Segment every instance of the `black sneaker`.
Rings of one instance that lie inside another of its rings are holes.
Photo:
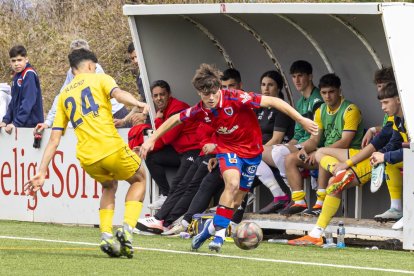
[[[266,206],[260,210],[259,211],[258,213],[260,214],[264,214],[277,213],[277,211],[281,210],[287,206],[289,202],[289,200],[279,200],[276,202],[272,201]]]
[[[307,209],[307,204],[295,204],[295,202],[293,201],[291,201],[288,206],[281,211],[280,210],[279,214],[287,216],[292,216],[290,215],[298,214],[302,212]]]
[[[318,217],[320,214],[322,210],[322,206],[318,204],[315,204],[313,207],[308,209],[303,212],[304,217],[305,216]]]

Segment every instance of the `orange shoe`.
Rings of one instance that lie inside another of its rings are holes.
[[[341,172],[337,174],[331,182],[333,183],[326,189],[327,196],[332,194],[335,195],[339,193],[344,190],[347,185],[353,181],[355,177],[354,173],[350,170],[346,170]]]
[[[302,237],[297,239],[289,240],[288,243],[289,245],[298,246],[308,246],[310,245],[321,246],[323,245],[323,241],[322,237],[316,238],[314,238],[308,235],[306,235]]]

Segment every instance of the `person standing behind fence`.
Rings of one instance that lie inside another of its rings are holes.
[[[39,123],[35,128],[34,132],[40,132],[47,128],[51,127],[55,118],[57,110],[57,105],[58,97],[65,86],[67,86],[74,78],[74,74],[71,68],[67,72],[66,78],[64,83],[59,92],[55,97],[52,106],[47,115],[44,123]],[[117,119],[121,119],[125,117],[128,113],[128,111],[123,104],[116,101],[116,99],[112,98],[111,101],[113,118]],[[82,39],[76,39],[71,42],[70,47],[70,52],[79,49],[83,49],[90,50],[89,44],[86,40]],[[98,62],[96,65],[96,73],[104,73],[103,69]],[[130,127],[130,125],[125,124],[124,128],[125,127]]]
[[[82,167],[92,178],[101,183],[103,188],[99,211],[101,236],[100,249],[111,257],[125,256],[129,258],[133,258],[132,237],[132,231],[140,214],[145,193],[145,171],[141,165],[141,160],[125,143],[116,130],[112,120],[111,104],[109,100],[112,96],[122,103],[143,108],[145,114],[148,114],[148,106],[134,98],[131,94],[120,89],[113,78],[105,74],[95,74],[97,58],[91,51],[84,49],[73,50],[69,55],[70,64],[76,77],[62,91],[58,99],[56,117],[53,124],[50,139],[45,149],[38,173],[25,184],[25,190],[30,194],[36,193],[44,184],[49,164],[60,142],[61,138],[70,120],[78,140],[76,153]],[[112,221],[114,215],[116,180],[126,180],[130,185],[125,198],[125,206],[123,226],[115,231],[116,240],[112,234]]]
[[[23,45],[16,45],[11,48],[9,52],[10,62],[14,74],[11,91],[12,97],[8,107],[7,111],[0,124],[0,128],[5,126],[5,131],[10,135],[14,127],[33,127],[44,120],[42,98],[40,82],[36,72],[30,64],[27,55],[27,51]]]

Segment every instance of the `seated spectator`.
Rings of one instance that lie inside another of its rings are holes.
[[[174,167],[178,168],[171,184],[172,189],[179,184],[192,164],[197,157],[200,151],[199,139],[196,134],[199,123],[187,123],[178,126],[158,140],[152,152],[147,157],[145,161],[148,169],[152,177],[158,185],[160,194],[159,198],[148,206],[153,209],[159,209],[164,203],[170,191],[170,183],[167,181],[166,172],[167,167]],[[189,105],[173,97],[169,84],[165,81],[161,80],[157,80],[151,84],[151,92],[153,101],[157,111],[155,118],[155,129],[159,128],[167,119],[185,109],[189,107]]]
[[[11,87],[6,83],[0,83],[0,120],[1,122],[3,118],[7,111],[8,106],[11,100]]]
[[[390,197],[390,208],[382,213],[374,216],[374,220],[383,222],[392,221],[396,221],[402,218],[402,193],[403,189],[402,184],[402,176],[398,165],[392,164],[388,164],[385,168],[385,175],[386,173],[385,181],[387,185]],[[362,143],[362,147],[367,146],[371,140],[376,134],[381,133],[381,135],[386,135],[391,137],[392,133],[392,126],[395,118],[385,113],[382,125],[369,128],[364,137]],[[394,74],[392,66],[376,70],[374,77],[374,82],[376,85],[378,91],[388,83],[391,82],[395,82]],[[380,131],[384,128],[389,129],[384,131]]]
[[[57,107],[57,101],[62,89],[72,81],[74,77],[74,75],[70,67],[67,72],[66,79],[59,92],[55,97],[52,106],[47,115],[46,119],[43,123],[39,123],[35,128],[34,132],[40,132],[47,128],[50,128],[53,124],[54,119],[56,115]],[[124,105],[118,102],[114,97],[110,99],[112,106],[112,113],[115,119],[121,119],[125,117],[128,113],[128,111]],[[70,52],[74,51],[72,50],[83,49],[90,50],[89,43],[85,40],[81,39],[77,39],[72,41],[70,45]],[[96,63],[96,68],[95,72],[104,74],[104,70],[99,63]],[[125,127],[129,127],[129,125],[125,125]]]
[[[262,141],[264,146],[270,146],[287,143],[293,137],[294,125],[294,121],[284,113],[276,109],[270,108],[259,108],[256,112],[262,134]],[[289,203],[290,199],[289,195],[285,193],[280,186],[271,168],[262,160],[259,165],[256,174],[261,183],[263,183],[270,191],[272,193],[273,199],[266,207],[259,211],[259,213],[264,214],[271,213],[285,207]],[[277,71],[267,71],[260,77],[261,93],[263,95],[277,97],[284,99],[282,91],[283,87],[285,86],[283,78]],[[281,180],[282,185],[284,185],[283,180]],[[275,174],[279,175],[278,170]],[[255,181],[253,185],[254,186],[257,181]]]
[[[363,130],[361,112],[357,106],[344,98],[342,94],[340,78],[334,74],[327,74],[321,77],[319,84],[320,93],[324,102],[316,112],[314,121],[318,124],[319,130],[317,135],[313,135],[306,141],[301,144],[302,148],[298,152],[292,153],[286,156],[285,164],[288,183],[292,190],[292,202],[287,208],[280,212],[280,214],[289,215],[296,214],[306,210],[308,206],[305,200],[305,193],[303,189],[303,180],[300,172],[300,168],[310,169],[308,170],[316,169],[322,165],[318,163],[315,157],[316,150],[321,143],[325,147],[333,148],[354,149],[360,149],[361,142],[363,135]],[[317,201],[313,207],[308,209],[304,214],[312,216],[319,216],[326,194],[326,186],[331,173],[324,170],[319,170],[318,179]]]
[[[302,95],[296,104],[295,109],[306,118],[313,119],[315,112],[323,102],[318,88],[313,85],[312,65],[308,62],[303,60],[299,60],[292,63],[290,70],[292,80],[297,90]],[[264,146],[263,161],[270,166],[278,169],[280,175],[287,185],[285,162],[285,159],[288,154],[298,152],[298,150],[302,148],[302,143],[309,139],[310,134],[305,131],[300,124],[296,124],[294,130],[294,136],[290,141],[284,144],[272,145],[274,146],[266,145]],[[265,207],[262,212],[279,212],[283,208],[287,207],[285,198],[281,199],[278,198]],[[297,211],[304,211],[301,209]]]
[[[402,149],[402,142],[408,140],[407,133],[400,100],[398,95],[398,91],[395,83],[389,83],[379,91],[378,95],[383,111],[390,116],[394,116],[393,129],[393,133],[391,137],[388,135],[376,135],[370,144],[361,150],[354,149],[324,148],[319,149],[317,153],[317,157],[322,165],[322,169],[328,171],[336,176],[330,178],[328,184],[326,200],[321,213],[315,226],[309,234],[303,237],[289,241],[289,245],[317,245],[319,246],[323,244],[322,235],[332,218],[336,213],[341,203],[341,192],[356,186],[361,186],[370,180],[371,176],[371,165],[376,165],[384,162],[387,164],[398,164],[402,167],[403,156]],[[381,132],[387,131],[384,127]]]
[[[30,65],[25,47],[21,45],[17,45],[12,47],[9,52],[10,62],[12,69],[14,72],[13,82],[11,90],[11,100],[6,113],[0,124],[0,128],[5,126],[5,131],[10,135],[14,127],[35,127],[36,125],[44,120],[42,99],[40,83],[36,72]]]

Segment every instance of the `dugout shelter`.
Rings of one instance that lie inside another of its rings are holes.
[[[414,110],[409,107],[414,101],[414,97],[410,89],[412,71],[410,67],[414,62],[411,46],[414,41],[411,30],[414,20],[414,4],[404,3],[224,3],[220,4],[132,5],[124,5],[123,10],[125,15],[129,17],[129,23],[139,62],[146,98],[151,100],[150,83],[155,80],[163,79],[170,83],[174,97],[192,104],[200,100],[191,85],[191,80],[195,70],[202,63],[214,64],[223,70],[229,67],[237,68],[241,73],[245,91],[260,91],[259,79],[262,73],[268,70],[278,70],[285,77],[287,100],[292,103],[299,98],[289,75],[289,68],[292,62],[299,59],[308,60],[313,66],[314,82],[316,86],[321,75],[334,71],[341,79],[344,96],[358,105],[363,113],[364,127],[379,125],[384,115],[377,100],[373,80],[373,72],[383,66],[393,66],[409,132],[414,132]],[[405,249],[414,249],[414,173],[412,169],[414,162],[413,145],[404,151],[404,231],[396,231],[377,225],[364,224],[346,227],[348,232],[358,235],[374,235],[402,239]],[[371,218],[389,207],[389,195],[385,184],[377,194],[371,194],[367,183],[364,188],[358,188],[345,193],[343,200],[343,208],[339,215],[357,219]],[[310,230],[314,222],[299,221],[253,217],[263,228]],[[155,112],[153,104],[149,100],[152,116]]]

